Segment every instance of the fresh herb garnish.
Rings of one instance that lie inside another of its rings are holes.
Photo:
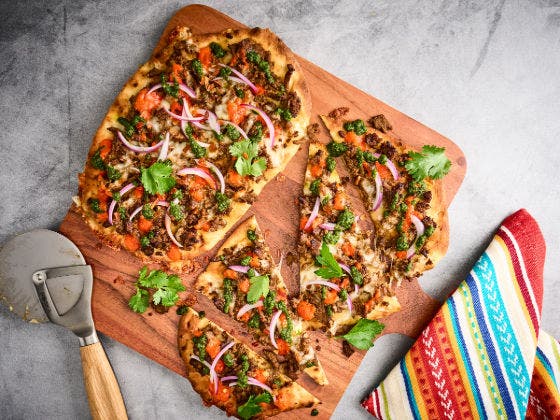
[[[234,87],[234,89],[236,96],[242,99],[245,97],[245,93],[244,90],[238,87]]]
[[[232,354],[233,353],[228,352],[222,357],[221,361],[222,359],[224,363],[227,367],[233,367],[234,363],[234,358]]]
[[[226,194],[222,194],[219,190],[215,193],[215,197],[217,204],[218,212],[223,213],[228,209],[230,204],[230,200],[227,196]]]
[[[242,354],[240,358],[241,358],[241,369],[238,373],[238,383],[237,385],[241,388],[245,388],[247,385],[247,373],[250,367],[248,357],[246,354]]]
[[[265,75],[269,83],[274,83],[274,78],[271,73],[269,64],[266,60],[262,59],[258,53],[254,51],[249,51],[246,55],[247,60],[251,63],[256,65]]]
[[[141,180],[144,190],[151,194],[165,194],[175,185],[176,181],[171,175],[172,171],[171,163],[168,161],[165,162],[157,161],[147,168],[141,168]]]
[[[223,283],[224,302],[223,311],[225,313],[229,313],[229,309],[233,299],[233,290],[234,282],[233,280],[228,278],[224,278]]]
[[[357,120],[345,122],[343,126],[344,130],[348,131],[346,132],[354,131],[356,135],[361,135],[366,133],[367,129],[363,120],[359,119],[357,119]]]
[[[317,262],[321,265],[321,268],[315,271],[314,273],[322,278],[327,279],[336,278],[342,276],[343,273],[341,268],[331,253],[327,244],[324,241],[321,248],[320,255],[316,257]]]
[[[179,306],[176,311],[177,315],[184,315],[189,310],[189,306],[185,305],[181,306]]]
[[[239,131],[232,125],[230,124],[226,124],[226,125],[222,131],[222,133],[229,137],[230,139],[235,141],[238,140],[241,135]]]
[[[340,337],[342,338],[355,347],[361,350],[367,350],[373,346],[373,341],[377,335],[378,335],[384,330],[384,325],[376,320],[371,320],[363,318],[359,320],[357,324],[346,334]]]
[[[145,204],[142,209],[142,211],[141,211],[144,218],[148,219],[152,219],[154,216],[154,211],[150,204]]]
[[[237,157],[235,168],[241,176],[251,175],[256,177],[261,175],[266,168],[266,160],[262,157],[256,158],[258,154],[258,144],[247,140],[234,143],[230,146],[229,150],[233,157]]]
[[[128,138],[130,138],[137,130],[137,125],[142,122],[145,122],[145,119],[143,118],[138,114],[136,114],[130,121],[124,117],[120,117],[116,120],[124,127],[124,132],[123,134]]]
[[[409,158],[405,163],[405,167],[414,180],[418,182],[426,178],[439,179],[446,175],[450,171],[451,163],[445,154],[445,148],[441,148],[433,145],[424,145],[421,153],[415,152],[409,152],[408,156]]]
[[[240,264],[244,266],[250,265],[249,264],[251,260],[251,256],[246,256],[240,260]]]
[[[345,143],[332,141],[326,146],[330,156],[337,157],[341,156],[342,155],[348,150],[348,146]]]
[[[321,182],[321,180],[319,179],[314,179],[310,184],[309,188],[311,193],[315,196],[319,196],[319,189]]]
[[[255,242],[257,238],[255,230],[248,230],[247,233],[247,237],[250,241]]]
[[[184,215],[183,211],[178,203],[172,202],[171,202],[169,206],[169,214],[173,217],[175,221],[179,221],[183,219]]]
[[[332,156],[328,156],[326,160],[326,167],[329,172],[332,172],[336,167],[336,161]]]
[[[254,143],[257,143],[261,141],[263,136],[263,127],[262,122],[258,121],[253,124],[253,125],[249,133],[248,134],[249,140]]]
[[[265,299],[264,300],[264,310],[267,315],[271,315],[275,305],[276,296],[276,292],[274,290],[270,290]]]
[[[105,164],[103,160],[100,155],[100,152],[101,148],[100,148],[91,156],[90,161],[91,166],[99,170],[104,170],[105,168]]]
[[[363,281],[363,276],[361,272],[354,266],[353,265],[350,269],[350,276],[354,284],[361,285],[362,285]]]
[[[203,75],[203,68],[202,63],[197,59],[193,59],[191,63],[191,68],[195,75],[199,77],[197,78],[201,78]]]
[[[271,394],[265,391],[264,393],[257,395],[259,396],[250,395],[246,403],[238,407],[237,413],[242,420],[247,420],[256,415],[262,412],[262,407],[259,405],[262,403],[266,403],[270,404],[272,402],[272,398]]]
[[[219,77],[220,77],[227,81],[232,72],[230,68],[226,67],[222,67],[219,72]]]
[[[115,181],[121,178],[122,175],[120,171],[109,165],[106,165],[107,176],[110,181]]]
[[[88,204],[91,210],[96,213],[103,213],[103,211],[100,207],[100,202],[98,199],[94,198],[89,198],[87,201]]]
[[[151,300],[155,305],[162,305],[166,307],[173,306],[179,298],[178,292],[186,290],[180,279],[177,275],[169,275],[164,272],[159,270],[154,270],[148,273],[148,269],[145,265],[140,271],[138,280],[135,284],[137,293],[132,296],[129,302],[129,306],[136,312],[143,313],[147,308],[150,302],[150,291],[152,291]]]
[[[179,85],[177,81],[175,80],[172,84],[167,81],[167,79],[166,75],[162,73],[161,76],[161,83],[163,91],[167,94],[176,98],[178,98],[179,94]]]
[[[210,44],[210,48],[213,55],[217,58],[222,58],[226,55],[226,51],[223,49],[221,45],[215,42],[211,42]]]
[[[346,209],[344,209],[338,216],[336,224],[338,226],[343,230],[347,230],[351,227],[355,220],[355,216],[354,215],[350,210]]]
[[[268,275],[261,275],[259,276],[254,276],[249,279],[250,285],[247,295],[247,302],[251,304],[259,300],[261,296],[266,298],[269,292],[269,279]]]
[[[255,312],[249,320],[247,324],[250,328],[259,329],[260,329],[260,323],[261,325],[259,313],[256,310]]]
[[[289,109],[280,107],[276,109],[275,113],[280,116],[281,119],[285,121],[290,121],[293,117]]]

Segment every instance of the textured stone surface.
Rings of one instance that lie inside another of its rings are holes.
[[[466,180],[450,209],[451,243],[447,257],[421,280],[424,288],[436,296],[443,297],[460,281],[491,238],[491,234],[503,218],[520,207],[526,207],[539,222],[549,245],[545,273],[544,327],[560,338],[560,316],[554,308],[560,297],[557,268],[560,261],[560,189],[556,180],[560,153],[560,78],[560,4],[559,0],[444,2],[287,1],[269,2],[256,0],[248,2],[206,2],[248,25],[269,27],[298,53],[454,140],[465,152],[469,166]],[[0,244],[16,233],[39,227],[57,228],[69,205],[93,134],[116,93],[138,65],[147,59],[168,19],[184,2],[116,1],[97,4],[80,1],[31,1],[3,2],[0,8],[0,192]],[[82,418],[88,416],[77,343],[71,333],[52,325],[27,325],[0,308],[0,418]],[[131,418],[220,418],[219,410],[203,408],[187,381],[112,340],[103,338],[103,343],[115,369]],[[409,339],[397,336],[383,337],[364,360],[333,417],[366,418],[358,403],[410,343]]]

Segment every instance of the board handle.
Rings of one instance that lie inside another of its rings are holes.
[[[87,392],[91,414],[94,420],[115,420],[128,419],[126,410],[120,389],[112,368],[102,346],[100,341],[96,343],[80,347],[85,388]]]

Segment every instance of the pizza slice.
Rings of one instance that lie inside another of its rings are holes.
[[[448,172],[451,164],[445,155],[443,148],[427,145],[419,152],[408,150],[390,134],[392,124],[382,115],[376,115],[368,121],[369,127],[360,119],[344,119],[349,108],[340,108],[321,118],[330,133],[332,141],[327,147],[331,157],[343,156],[353,182],[359,187],[376,228],[375,237],[376,248],[383,254],[387,274],[391,281],[399,282],[416,277],[433,266],[445,253],[447,246],[447,217],[443,199],[443,187],[438,180]]]
[[[309,325],[315,328],[327,328],[331,334],[336,335],[345,332],[362,318],[377,319],[399,310],[400,305],[384,275],[384,262],[380,254],[371,247],[371,241],[358,225],[357,219],[336,169],[336,162],[328,153],[325,145],[318,143],[311,143],[309,147],[309,155],[301,203],[300,238],[299,248],[300,264],[300,296],[297,304],[308,306],[312,317],[306,318]]]
[[[243,419],[266,417],[298,408],[309,407],[320,402],[312,394],[280,372],[269,361],[258,355],[247,346],[237,341],[214,323],[190,308],[180,319],[178,334],[178,345],[181,356],[186,366],[187,376],[194,390],[199,393],[205,404],[215,405],[230,415]]]
[[[270,31],[261,29],[231,30],[222,33],[194,36],[187,27],[178,27],[169,35],[169,44],[139,69],[126,84],[109,110],[94,138],[84,172],[79,177],[79,195],[75,199],[78,209],[90,227],[110,245],[125,248],[145,260],[169,263],[180,270],[185,260],[211,249],[247,210],[266,184],[284,169],[299,148],[298,144],[305,134],[309,118],[310,101],[301,70],[292,52]]]
[[[253,216],[242,223],[224,242],[215,259],[198,278],[195,287],[214,302],[217,308],[231,317],[245,324],[249,333],[265,347],[261,354],[277,367],[281,373],[296,379],[299,371],[303,371],[320,385],[327,385],[328,381],[306,331],[307,307],[299,306],[294,311],[288,299],[288,290],[281,275],[280,267],[276,266],[255,217]]]

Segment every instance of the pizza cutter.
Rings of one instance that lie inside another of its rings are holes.
[[[85,387],[87,392],[91,414],[94,419],[127,419],[126,408],[114,373],[96,333],[91,312],[91,299],[93,279],[91,266],[87,265],[81,253],[74,243],[65,237],[53,231],[42,229],[21,234],[8,241],[0,251],[0,302],[6,304],[11,311],[26,321],[33,323],[52,322],[71,330],[79,339]]]

